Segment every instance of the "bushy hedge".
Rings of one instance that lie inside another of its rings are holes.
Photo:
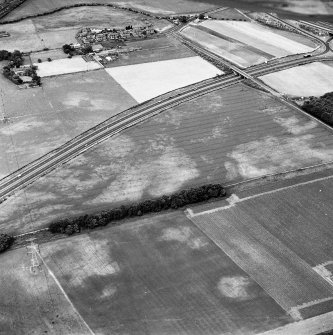
[[[69,235],[78,232],[82,229],[92,229],[99,226],[104,226],[111,222],[115,222],[127,218],[139,216],[150,213],[158,212],[172,208],[175,209],[188,205],[208,200],[212,198],[222,197],[226,195],[225,189],[219,184],[210,184],[199,187],[181,191],[169,196],[165,195],[159,198],[145,201],[107,210],[97,214],[89,215],[88,214],[74,218],[68,218],[53,222],[50,224],[49,229],[52,233],[61,233]]]
[[[3,252],[9,248],[12,244],[14,242],[14,238],[12,236],[5,234],[0,234],[0,253]]]
[[[303,110],[310,114],[314,116],[331,126],[333,126],[333,92],[330,92],[318,98],[314,97],[312,97],[304,103],[303,108]]]

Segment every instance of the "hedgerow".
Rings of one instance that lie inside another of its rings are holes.
[[[0,253],[5,251],[6,250],[12,245],[14,241],[14,237],[11,236],[6,234],[0,234]]]
[[[67,218],[52,222],[49,226],[50,232],[71,235],[84,229],[93,229],[96,227],[104,226],[110,223],[116,223],[117,221],[150,213],[163,211],[164,210],[180,208],[187,205],[209,200],[208,199],[222,197],[226,195],[225,189],[219,184],[210,184],[182,191],[169,195],[164,195],[160,198],[148,200],[138,203],[134,203],[103,211],[101,213],[89,215],[88,214],[73,218]]]

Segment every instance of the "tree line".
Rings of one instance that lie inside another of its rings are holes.
[[[50,232],[71,235],[79,232],[83,229],[93,229],[96,227],[105,226],[110,223],[115,223],[126,218],[141,216],[145,214],[180,208],[190,204],[206,201],[212,198],[224,197],[226,193],[225,189],[219,184],[209,184],[198,187],[180,191],[171,195],[163,195],[162,197],[141,202],[127,205],[123,205],[119,207],[106,210],[96,214],[88,214],[72,218],[66,218],[50,223],[49,228]]]
[[[327,124],[331,126],[333,126],[333,92],[331,92],[319,97],[311,97],[307,100],[304,102],[303,107],[302,105],[303,110],[319,119]]]

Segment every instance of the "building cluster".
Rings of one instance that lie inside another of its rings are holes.
[[[135,51],[143,49],[139,47],[119,47],[115,48],[103,50],[100,50],[97,52],[90,53],[81,57],[87,62],[94,61],[96,61],[100,63],[105,66],[107,64],[117,60],[118,59],[120,54],[128,54]]]
[[[12,69],[15,74],[21,81],[21,85],[18,85],[20,89],[33,87],[37,87],[38,85],[36,81],[34,80],[33,76],[36,75],[36,71],[37,67],[36,66],[32,67],[31,65],[22,65],[18,68],[14,68]]]
[[[142,39],[152,35],[156,33],[155,29],[154,29],[152,24],[147,24],[149,25],[135,27],[129,26],[125,28],[106,28],[102,29],[94,28],[84,28],[79,31],[76,37],[82,44],[93,44],[105,42],[116,41],[124,41],[134,39]]]

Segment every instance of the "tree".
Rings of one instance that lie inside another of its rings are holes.
[[[52,59],[50,57],[47,59],[49,63],[50,61],[51,63]]]
[[[40,59],[36,60],[39,62],[37,63],[42,63],[42,60]]]
[[[93,52],[93,50],[91,45],[88,45],[86,46],[82,49],[82,51],[85,55],[86,54]]]
[[[0,234],[0,252],[4,252],[6,250],[12,245],[14,241],[14,237],[11,236],[6,234]]]
[[[187,22],[187,17],[185,16],[181,16],[179,19],[180,22],[185,23]]]
[[[205,16],[202,12],[200,15],[199,13],[199,19],[202,20],[206,17]]]
[[[64,44],[62,48],[63,48],[64,53],[69,54],[70,52],[75,50],[74,47],[68,44]]]

